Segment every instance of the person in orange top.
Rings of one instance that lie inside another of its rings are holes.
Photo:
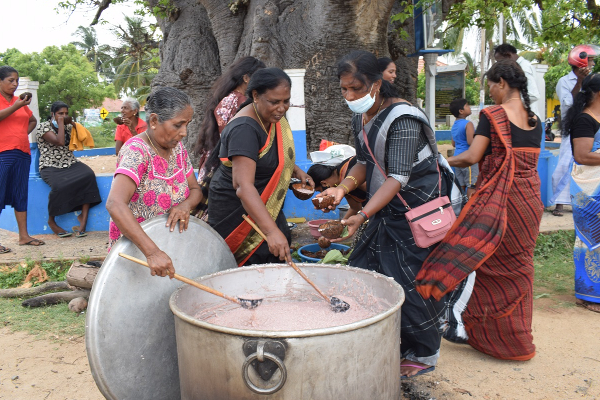
[[[147,125],[145,121],[139,117],[140,106],[139,102],[134,99],[126,99],[121,106],[122,124],[118,125],[115,134],[115,140],[116,144],[115,148],[117,156],[124,143],[132,137],[147,130]]]
[[[17,70],[9,66],[1,66],[0,71],[0,212],[8,205],[13,207],[19,230],[19,245],[32,245],[37,246],[46,244],[42,241],[29,236],[27,229],[27,212],[29,171],[31,159],[28,135],[37,126],[37,121],[32,112],[28,107],[31,101],[31,94],[22,99],[13,95],[19,85],[19,76]],[[0,245],[0,254],[10,252],[10,249]]]

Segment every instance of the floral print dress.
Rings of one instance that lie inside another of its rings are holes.
[[[156,153],[152,147],[147,144],[139,137],[132,137],[122,148],[119,154],[115,175],[120,174],[126,175],[134,181],[137,187],[129,203],[129,208],[139,223],[168,212],[172,207],[176,206],[188,198],[190,192],[186,178],[193,173],[193,168],[186,150],[180,142],[172,151],[168,161]],[[109,250],[122,235],[119,229],[111,218],[109,229]]]

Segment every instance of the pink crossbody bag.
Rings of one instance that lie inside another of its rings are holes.
[[[441,196],[441,174],[438,163],[436,158],[436,163],[439,179],[439,197],[415,208],[411,208],[398,192],[397,196],[408,210],[405,215],[417,246],[421,248],[427,248],[441,241],[457,219],[448,196]],[[375,164],[383,175],[387,178],[387,175],[377,161],[369,145],[366,133],[363,127],[363,137],[367,148]]]

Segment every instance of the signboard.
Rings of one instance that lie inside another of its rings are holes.
[[[108,116],[109,113],[103,106],[100,111],[100,116],[102,119],[106,119],[107,115]]]
[[[466,64],[460,64],[458,65],[442,67],[437,67],[437,74],[435,78],[435,118],[436,122],[446,123],[446,115],[450,115],[449,106],[452,101],[456,99],[465,97],[465,74]]]
[[[102,120],[100,116],[100,110],[96,109],[84,109],[84,119],[82,123],[85,127],[95,126],[99,126],[102,124]]]
[[[442,40],[444,34],[442,28],[443,19],[442,12],[442,1],[440,0],[429,2],[423,6],[419,4],[420,0],[413,0],[414,10],[413,14],[415,34],[415,50],[418,54],[423,51],[434,50],[434,49],[441,50],[443,45]],[[441,52],[449,52],[447,50]]]

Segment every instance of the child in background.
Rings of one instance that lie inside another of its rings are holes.
[[[468,149],[473,139],[475,129],[473,123],[465,119],[471,114],[471,110],[467,100],[462,98],[453,100],[450,104],[449,110],[456,118],[451,130],[452,138],[452,144],[455,148],[454,157]],[[470,198],[475,191],[475,184],[477,180],[479,171],[477,163],[471,166],[463,168],[455,168],[455,174],[462,189],[467,191],[467,196]]]

